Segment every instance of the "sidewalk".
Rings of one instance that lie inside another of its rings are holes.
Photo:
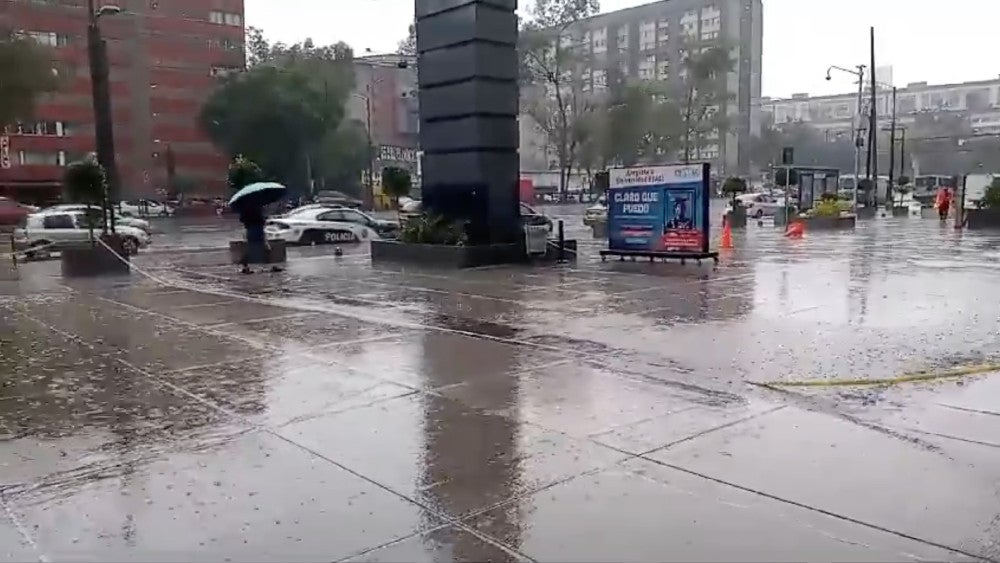
[[[854,237],[814,237],[779,258],[766,253],[781,240],[758,235],[716,272],[666,267],[650,274],[647,265],[597,266],[586,261],[568,270],[497,268],[449,274],[371,268],[360,255],[341,258],[313,254],[293,260],[284,274],[241,277],[193,257],[175,268],[158,255],[141,259],[140,267],[169,285],[134,274],[129,280],[67,285],[49,275],[53,264],[31,264],[17,291],[0,299],[0,560],[40,560],[600,561],[1000,560],[1000,373],[892,387],[760,388],[758,382],[891,376],[921,368],[990,360],[998,305],[992,297],[1000,271],[933,265],[949,241],[933,239],[916,266],[892,251],[918,237],[862,232]],[[870,236],[894,242],[858,251],[854,244]]]

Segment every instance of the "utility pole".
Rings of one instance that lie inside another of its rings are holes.
[[[900,177],[906,176],[905,167],[905,163],[906,155],[905,151],[906,129],[904,126],[900,131],[901,133],[900,156],[900,165],[899,167]],[[915,181],[915,179],[911,178],[911,183]]]
[[[364,204],[368,210],[374,210],[374,183],[375,155],[374,136],[372,128],[372,117],[371,98],[373,91],[371,78],[367,87],[365,99],[366,113],[366,124],[368,140],[368,149],[369,153],[368,164],[368,183],[364,198]]]
[[[852,136],[855,147],[854,178],[854,185],[852,202],[853,212],[857,215],[858,205],[858,197],[860,177],[861,159],[861,151],[862,141],[861,134],[863,119],[863,97],[864,75],[865,65],[857,65],[858,88],[857,109],[857,123],[856,128],[852,123]]]
[[[113,212],[109,219],[108,212],[112,197],[119,193],[119,180],[116,162],[109,74],[109,64],[106,41],[102,38],[98,22],[100,16],[120,13],[120,8],[103,7],[99,10],[95,6],[95,0],[88,0],[88,29],[87,38],[95,132],[95,145],[98,161],[104,168],[107,178],[102,214],[105,224],[110,224],[111,232],[115,232],[115,221]]]
[[[870,64],[871,88],[870,131],[869,147],[870,163],[870,177],[873,182],[873,205],[877,205],[878,183],[877,116],[877,89],[876,72],[875,49],[875,29],[873,25],[870,29],[870,41],[871,57]]]
[[[897,88],[893,86],[892,93],[892,116],[890,129],[889,180],[887,194],[888,200],[892,203],[891,207],[895,207],[894,199],[895,181],[895,147],[897,123],[896,106]]]

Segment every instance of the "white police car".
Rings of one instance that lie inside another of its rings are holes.
[[[302,245],[358,243],[373,240],[392,239],[398,236],[400,228],[397,222],[375,219],[364,213],[353,209],[343,208],[329,208],[325,207],[298,211],[294,213],[267,221],[265,229],[268,240],[282,240],[289,244],[297,244]]]

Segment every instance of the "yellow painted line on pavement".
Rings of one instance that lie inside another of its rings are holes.
[[[1000,363],[986,363],[961,366],[942,370],[924,370],[916,372],[907,373],[897,377],[873,379],[854,378],[848,379],[827,379],[757,382],[753,383],[758,386],[779,388],[786,387],[822,387],[891,386],[908,383],[927,382],[957,378],[1000,371]]]

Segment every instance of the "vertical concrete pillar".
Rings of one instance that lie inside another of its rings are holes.
[[[419,137],[423,158],[422,198],[426,209],[452,219],[469,221],[469,244],[504,244],[521,240],[518,194],[519,163],[518,156],[518,77],[516,0],[414,0],[417,26],[418,73],[421,129]]]

